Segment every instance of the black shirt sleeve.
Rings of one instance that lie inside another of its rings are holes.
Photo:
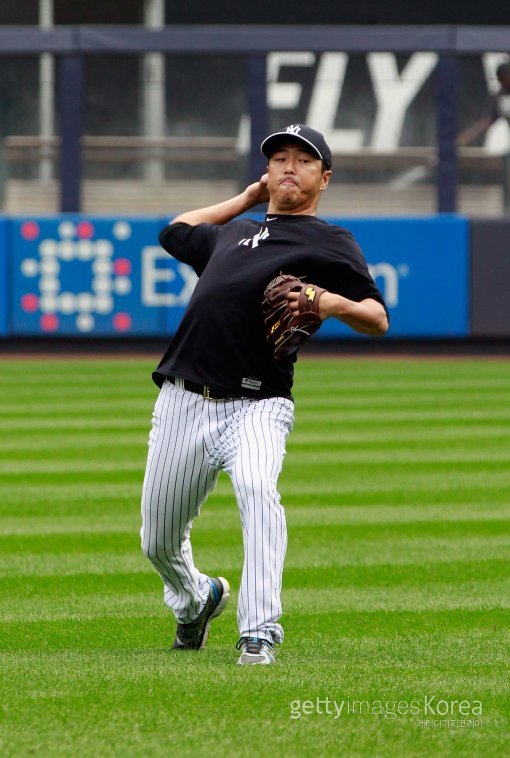
[[[322,258],[322,263],[318,269],[315,283],[335,293],[357,302],[370,298],[380,302],[388,313],[384,300],[371,275],[361,249],[351,232],[340,227],[332,227],[325,243],[325,254]]]
[[[209,260],[217,238],[219,227],[211,224],[201,224],[194,226],[180,222],[168,225],[159,233],[159,241],[162,247],[176,259],[189,265],[193,268],[198,276],[202,274]]]
[[[341,295],[351,300],[358,302],[368,298],[372,298],[384,304],[383,298],[379,290],[370,275],[364,276],[354,269],[347,266],[337,267],[330,273],[327,268],[323,271],[330,283],[328,290]]]

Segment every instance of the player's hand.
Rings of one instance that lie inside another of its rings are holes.
[[[269,201],[268,178],[268,174],[266,173],[261,176],[259,181],[249,185],[246,189],[245,192],[248,198],[248,202],[250,203],[250,207],[262,203],[266,203]]]

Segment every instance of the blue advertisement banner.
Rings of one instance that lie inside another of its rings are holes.
[[[1,217],[0,222],[0,336],[6,336],[8,325],[8,308],[7,297],[8,289],[7,284],[8,278],[8,255],[7,232],[7,221]]]
[[[372,275],[385,298],[391,317],[389,337],[463,337],[469,335],[469,225],[467,219],[457,216],[438,216],[433,218],[357,219],[329,219],[352,231],[362,249]],[[359,336],[333,318],[322,325],[319,335],[323,338]]]
[[[26,335],[165,336],[175,332],[196,283],[196,276],[190,267],[171,258],[158,244],[157,236],[167,220],[159,218],[96,218],[67,215],[53,217],[12,219],[0,225],[0,266],[10,266],[2,282],[10,282],[9,287],[0,289],[0,331]],[[372,274],[388,305],[391,317],[390,337],[463,337],[469,334],[469,228],[467,220],[456,216],[439,216],[434,218],[400,219],[329,219],[351,230],[361,246]],[[338,321],[330,319],[322,327],[316,339],[360,336]],[[6,290],[10,301],[6,325]]]

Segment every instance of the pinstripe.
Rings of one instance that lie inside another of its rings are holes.
[[[170,584],[180,584],[178,607],[184,602],[189,586],[199,582],[199,577],[192,563],[188,559],[186,548],[187,534],[187,519],[183,524],[182,517],[182,510],[175,508],[175,503],[179,501],[176,495],[181,469],[185,470],[187,463],[188,448],[184,443],[183,434],[174,434],[175,442],[167,451],[168,457],[165,470],[169,472],[167,476],[167,487],[164,499],[163,535],[165,556],[170,552],[172,556],[168,561],[175,569],[167,574]],[[177,394],[177,404],[174,408],[174,417],[179,419],[179,429],[183,429],[182,420],[186,421],[185,429],[188,425],[188,419],[193,400],[181,394]],[[206,598],[200,595],[200,602],[204,603]],[[198,612],[198,608],[193,604],[191,609]],[[171,528],[166,525],[170,518]],[[177,518],[179,525],[178,529],[175,525]],[[170,515],[167,514],[170,505]],[[173,423],[174,431],[177,426]],[[179,441],[181,446],[176,446]],[[170,490],[173,483],[173,491]]]
[[[209,587],[207,575],[200,572],[194,565],[190,537],[192,522],[215,484],[219,470],[223,468],[231,478],[239,508],[245,556],[238,606],[238,621],[241,636],[259,636],[278,643],[283,637],[283,630],[278,621],[281,616],[281,580],[286,544],[285,514],[276,488],[285,450],[285,440],[293,424],[293,403],[284,398],[211,401],[166,382],[155,405],[142,498],[142,548],[164,580],[164,602],[171,608],[180,623],[186,623],[197,616],[206,600]]]
[[[151,472],[158,468],[158,460],[161,454],[163,448],[160,444],[161,437],[165,437],[165,426],[160,423],[156,426],[157,420],[162,416],[165,403],[164,398],[161,398],[161,401],[157,403],[155,409],[153,427],[155,439],[153,445],[150,449],[150,454],[152,451]],[[157,512],[154,516],[156,521],[153,525],[152,514],[150,514],[149,521],[149,541],[151,543],[157,533]],[[150,477],[147,481],[152,482],[151,490],[155,486],[155,482]],[[159,561],[156,549],[156,559]]]
[[[250,559],[247,563],[248,577],[248,595],[255,600],[252,604],[254,609],[252,610],[253,616],[252,623],[255,629],[258,629],[259,623],[257,596],[257,548],[261,543],[257,538],[257,520],[255,517],[255,509],[257,501],[254,484],[259,473],[255,468],[258,456],[258,443],[255,437],[254,442],[254,448],[257,452],[257,455],[251,454],[251,461],[246,455],[249,449],[250,453],[253,446],[249,445],[245,451],[245,459],[243,462],[243,468],[245,473],[250,470],[248,494],[251,498],[248,504],[249,512],[248,521],[250,531],[248,537],[247,544],[250,551]],[[249,419],[252,423],[253,429],[253,417],[249,415]],[[264,564],[260,563],[262,570]],[[263,506],[260,511],[263,512]],[[252,585],[250,588],[250,579]]]
[[[172,528],[170,544],[171,559],[167,549],[167,537],[168,537],[166,525],[167,521],[167,510],[169,502],[169,492],[172,481],[171,475],[166,475],[166,489],[163,497],[160,490],[160,499],[164,504],[162,517],[163,525],[161,532],[163,540],[163,549],[165,557],[169,566],[174,566],[176,562],[176,554],[173,545],[173,537],[175,533]],[[171,445],[169,444],[165,451],[163,465],[163,471],[169,471],[170,463],[178,459],[178,453],[175,447],[176,430],[174,419],[181,417],[183,400],[182,396],[176,395],[175,405],[172,408],[172,420],[170,421],[169,428],[173,432]],[[178,594],[185,593],[185,584],[176,570],[171,571],[167,570],[165,573],[166,584],[180,584],[181,589]],[[172,526],[174,512],[173,508],[171,512]],[[161,484],[165,481],[162,476]]]
[[[185,426],[181,421],[179,425],[180,429],[184,428],[184,434],[179,435],[180,447],[174,451],[174,463],[176,470],[173,476],[173,491],[171,498],[167,495],[165,502],[165,537],[169,534],[166,525],[168,502],[172,503],[171,517],[170,542],[174,565],[180,563],[187,576],[178,576],[184,593],[188,585],[199,582],[199,577],[186,548],[189,537],[188,525],[189,519],[189,503],[184,496],[184,487],[186,471],[190,449],[187,439],[192,433],[194,419],[189,419],[191,407],[194,415],[196,409],[191,397],[187,397],[182,393],[180,411],[178,416],[185,419]],[[191,605],[191,614],[194,615],[200,611],[200,606],[205,603],[206,597],[200,596],[200,602]],[[188,505],[188,508],[175,508],[173,504],[180,502]],[[180,485],[181,491],[180,497],[177,493]],[[183,413],[182,407],[186,400],[186,405]],[[178,519],[178,527],[175,526]],[[188,620],[192,619],[188,615]]]
[[[276,531],[279,522],[273,524],[275,536],[274,545],[271,545],[271,534],[269,537],[269,555],[272,559],[272,565],[269,570],[272,570],[274,576],[278,576],[279,563],[276,551],[277,550]],[[271,608],[271,618],[279,617],[277,616],[282,612],[275,600],[275,595],[278,591],[277,587],[275,592],[271,592],[270,596]],[[276,447],[272,435],[270,435],[268,441],[271,446],[270,458],[273,462],[273,469],[272,475],[275,479],[277,476],[277,472],[273,470],[276,464]],[[280,414],[277,414],[277,421],[280,422]]]
[[[165,447],[164,441],[170,429],[167,423],[162,423],[162,419],[167,413],[166,408],[169,400],[166,395],[160,393],[154,411],[153,424],[150,441],[148,469],[144,482],[143,502],[154,500],[154,490],[157,484],[161,457],[164,453]],[[148,514],[149,535],[145,550],[150,550],[153,556],[153,561],[158,570],[164,571],[165,563],[159,559],[157,545],[158,521],[158,510],[154,512],[155,525],[153,522],[153,512],[149,509]]]
[[[245,555],[243,571],[243,576],[240,591],[240,596],[242,600],[243,615],[241,615],[241,604],[239,604],[238,611],[238,623],[240,631],[244,626],[242,620],[246,618],[252,619],[252,614],[250,605],[254,606],[254,599],[250,602],[251,594],[249,590],[249,581],[245,577],[249,576],[248,563],[249,565],[249,534],[250,526],[248,504],[249,500],[248,496],[248,492],[245,480],[242,478],[236,481],[233,481],[239,508],[241,513],[241,519],[243,530],[243,540]],[[242,425],[238,423],[236,427],[237,437],[237,445],[232,451],[231,464],[235,464],[235,455],[242,450],[242,441],[241,437]],[[229,474],[233,480],[232,469],[227,469]],[[251,624],[256,628],[255,622]]]
[[[163,395],[166,399],[162,405],[166,408],[164,425],[165,435],[158,452],[156,475],[154,479],[154,487],[151,493],[151,502],[157,502],[159,506],[155,509],[156,519],[156,531],[154,536],[155,542],[153,552],[157,558],[156,567],[160,573],[166,585],[171,584],[180,585],[179,594],[182,595],[185,591],[185,586],[177,572],[171,569],[173,563],[167,548],[166,529],[168,494],[170,479],[167,473],[169,469],[169,457],[173,458],[174,450],[175,427],[174,422],[176,406],[180,402],[180,398],[174,394],[172,386],[168,387]],[[164,558],[160,557],[160,544]],[[155,493],[157,483],[157,496]]]
[[[264,496],[264,483],[266,467],[263,463],[262,458],[262,453],[265,448],[265,439],[259,440],[258,434],[259,430],[254,420],[261,421],[252,414],[251,419],[254,435],[257,442],[257,462],[259,469],[257,483],[260,490],[260,498],[259,502],[263,505],[260,509],[260,519],[254,519],[255,524],[260,521],[260,534],[258,540],[256,540],[257,547],[255,573],[260,577],[259,582],[260,585],[259,590],[262,600],[261,609],[263,609],[265,617],[266,601],[266,586],[265,541],[264,516],[266,510],[266,506]],[[257,627],[266,620],[257,616]],[[271,478],[271,473],[269,470],[268,475],[269,482]]]
[[[284,519],[280,519],[276,522],[280,525],[279,551],[280,549],[279,559],[274,562],[274,573],[277,578],[278,576],[278,595],[281,591],[281,585],[282,573],[280,568],[283,564],[286,551],[287,539],[286,524]],[[285,453],[285,449],[280,452],[280,456],[277,458],[276,453],[273,454],[273,460],[276,467],[278,461],[282,461],[283,456]],[[277,421],[282,422],[282,409],[279,409],[277,416]],[[273,437],[270,438],[274,449],[275,445],[275,441]],[[277,552],[277,547],[275,544],[275,557]],[[275,472],[275,476],[277,476],[279,472]],[[278,464],[281,468],[282,463]],[[281,612],[279,608],[277,612]]]
[[[237,499],[243,535],[243,546],[245,546],[248,532],[248,526],[246,516],[245,502],[243,499],[241,489],[237,495]],[[238,598],[238,622],[241,627],[240,620],[249,616],[248,598],[245,598],[245,586],[242,582]],[[229,465],[231,465],[235,456],[235,451],[240,449],[241,445],[240,424],[235,424],[233,434],[231,455],[229,459]]]

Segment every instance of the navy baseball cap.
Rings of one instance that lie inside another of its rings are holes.
[[[265,138],[261,144],[261,152],[268,160],[283,142],[294,142],[301,143],[306,147],[307,151],[315,155],[324,162],[326,169],[331,169],[332,165],[332,156],[331,151],[323,135],[316,130],[308,126],[301,124],[294,124],[283,128]]]

